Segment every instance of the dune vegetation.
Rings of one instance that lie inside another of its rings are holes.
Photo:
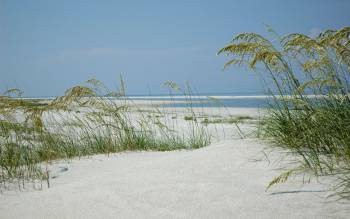
[[[230,44],[221,49],[218,53],[231,57],[224,67],[228,67],[232,65],[245,66],[258,73],[266,84],[267,94],[273,96],[266,115],[258,121],[259,126],[257,136],[269,142],[270,148],[281,150],[296,158],[292,168],[288,163],[288,169],[272,180],[267,188],[286,181],[292,176],[302,174],[312,175],[317,177],[330,176],[334,179],[331,187],[338,198],[350,200],[350,39],[350,26],[339,30],[328,30],[315,37],[311,37],[301,34],[290,34],[272,41],[256,33],[242,33],[235,36]],[[254,117],[241,116],[222,118],[208,118],[198,115],[192,110],[181,118],[173,114],[169,120],[157,106],[139,109],[125,94],[124,84],[122,78],[118,92],[112,92],[99,81],[92,79],[81,85],[68,89],[64,95],[51,100],[43,100],[22,98],[22,92],[17,89],[8,90],[0,98],[0,189],[15,185],[21,190],[28,182],[45,182],[50,186],[50,174],[47,166],[55,160],[86,156],[97,154],[107,154],[123,151],[142,150],[165,151],[183,149],[195,149],[211,144],[211,135],[207,129],[208,124],[233,124],[245,138],[237,123],[255,123]],[[184,120],[188,126],[185,133],[175,132],[176,118]],[[172,90],[179,90],[178,86],[171,81],[164,84]],[[190,104],[192,100],[190,92],[185,94]]]
[[[19,190],[25,186],[27,182],[41,183],[46,181],[48,187],[50,186],[48,166],[54,160],[86,156],[97,154],[106,154],[123,151],[138,150],[146,150],[163,151],[183,149],[195,149],[208,145],[212,139],[205,126],[195,121],[187,121],[189,131],[184,135],[173,130],[175,123],[170,120],[162,120],[162,112],[155,106],[148,111],[157,112],[157,116],[151,116],[132,105],[132,101],[127,99],[122,79],[119,92],[111,92],[100,82],[94,79],[88,81],[83,85],[76,86],[66,91],[64,95],[51,100],[39,100],[22,98],[22,92],[16,89],[8,90],[5,95],[0,97],[0,188],[6,188],[12,185],[18,185]]]
[[[266,83],[267,93],[274,96],[269,112],[262,122],[263,138],[268,140],[274,149],[281,149],[296,156],[296,164],[271,181],[270,186],[287,181],[290,176],[307,173],[318,177],[331,175],[334,180],[331,187],[337,196],[342,199],[350,199],[350,74],[350,26],[337,30],[328,30],[323,32],[316,37],[312,37],[302,34],[290,34],[284,37],[279,37],[271,30],[277,40],[269,40],[256,33],[242,33],[235,36],[230,44],[221,49],[218,53],[227,55],[231,59],[225,64],[225,68],[232,65],[246,66],[259,74]]]

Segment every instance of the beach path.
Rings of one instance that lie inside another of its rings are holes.
[[[306,185],[293,181],[286,184],[273,187],[271,191],[265,192],[266,187],[273,177],[277,176],[280,171],[275,170],[275,166],[266,161],[256,161],[263,157],[261,151],[264,145],[254,140],[232,140],[222,141],[200,149],[165,152],[127,152],[109,155],[98,155],[87,158],[75,159],[69,163],[59,162],[52,166],[51,188],[44,188],[40,190],[27,189],[26,191],[4,191],[0,196],[0,218],[109,218],[283,218],[346,218],[350,213],[345,211],[347,205],[332,202],[328,204],[324,198],[325,194],[323,186],[315,182]]]

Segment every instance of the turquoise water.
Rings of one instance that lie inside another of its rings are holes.
[[[262,108],[269,107],[269,102],[272,98],[261,96],[217,96],[214,98],[203,96],[196,96],[191,98],[178,96],[172,97],[165,97],[160,96],[156,97],[149,97],[146,96],[142,97],[130,97],[131,99],[136,100],[147,100],[151,102],[154,101],[173,101],[173,103],[167,104],[162,105],[168,107],[217,107],[221,106],[230,107],[235,107],[256,108]]]
[[[184,107],[192,106],[193,107],[216,107],[220,106],[231,107],[248,107],[257,108],[268,107],[268,103],[266,99],[262,99],[258,98],[254,99],[250,98],[249,99],[245,99],[241,98],[243,99],[225,99],[217,101],[206,101],[202,103],[195,103],[189,104],[183,103],[167,104],[164,106]]]
[[[154,101],[158,102],[159,101],[168,101],[172,102],[168,104],[163,104],[164,107],[223,107],[221,106],[228,107],[233,107],[256,108],[264,108],[269,107],[269,102],[271,102],[271,97],[267,96],[260,95],[252,96],[223,96],[225,95],[219,96],[208,96],[202,95],[194,96],[188,97],[190,96],[182,96],[178,95],[170,96],[165,95],[151,96],[145,96],[140,95],[136,96],[129,96],[125,99],[148,101],[150,102]],[[33,99],[53,99],[56,97],[37,97]],[[114,99],[114,97],[105,97],[109,99]]]

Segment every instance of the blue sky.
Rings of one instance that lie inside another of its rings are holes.
[[[315,34],[322,30],[338,28],[350,25],[350,0],[296,0],[292,1],[272,0],[223,0],[209,1],[180,0],[172,1],[160,0],[128,1],[88,0],[0,0],[0,91],[15,87],[22,89],[26,96],[43,96],[60,95],[68,88],[92,78],[99,79],[111,88],[115,88],[120,74],[123,74],[128,94],[157,94],[167,92],[161,84],[168,79],[183,85],[186,80],[198,93],[255,93],[263,90],[260,80],[251,72],[243,68],[231,67],[223,72],[222,68],[227,57],[218,57],[215,52],[229,42],[233,35],[242,32],[255,32],[268,36],[264,23],[270,25],[281,35],[294,32],[309,34]]]

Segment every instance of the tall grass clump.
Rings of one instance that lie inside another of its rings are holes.
[[[0,99],[0,189],[15,185],[21,189],[31,180],[36,186],[38,182],[47,182],[47,186],[50,186],[50,171],[48,167],[52,161],[96,154],[106,154],[129,150],[148,150],[165,151],[181,149],[192,149],[202,147],[210,143],[210,134],[201,126],[193,124],[190,131],[185,136],[174,129],[175,125],[141,112],[136,104],[125,95],[124,82],[121,80],[120,89],[116,92],[112,92],[99,81],[92,78],[82,85],[73,87],[67,90],[64,95],[51,100],[39,100],[22,98],[21,90],[14,89],[8,90]],[[151,111],[163,112],[153,107]],[[165,112],[161,117],[166,117]]]
[[[257,72],[267,84],[267,93],[273,96],[269,112],[263,122],[264,136],[271,141],[273,146],[286,150],[297,156],[299,165],[282,174],[271,182],[269,187],[277,183],[286,181],[292,175],[308,172],[316,176],[332,175],[334,180],[332,187],[339,198],[350,199],[350,82],[350,26],[337,30],[328,30],[314,37],[296,33],[280,38],[278,45],[255,33],[242,33],[235,36],[230,44],[220,50],[218,53],[233,57],[225,64],[225,68],[231,65],[244,65]]]

